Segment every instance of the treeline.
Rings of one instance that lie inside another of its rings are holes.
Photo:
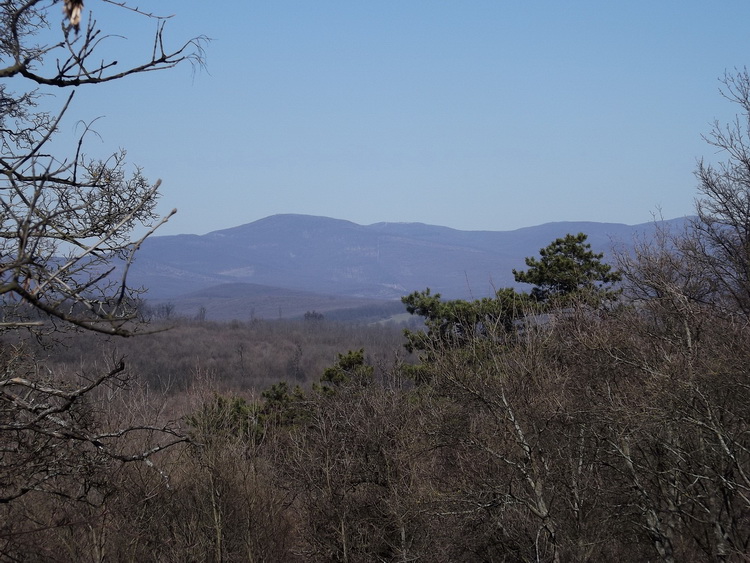
[[[311,301],[309,295],[301,296],[292,291],[285,295],[284,290],[279,290],[281,295],[273,296],[272,305],[267,303],[256,313],[255,307],[246,303],[234,302],[234,308],[228,311],[228,307],[216,310],[210,306],[197,306],[180,301],[152,301],[145,299],[138,299],[137,306],[140,316],[148,322],[170,322],[190,320],[202,322],[209,320],[226,322],[233,320],[244,321],[289,319],[296,320],[308,318],[312,314],[333,321],[363,324],[384,323],[403,313],[403,307],[398,300],[386,301],[377,301],[353,298],[349,300],[364,303],[357,306],[347,306],[331,309],[331,303],[323,303],[324,309],[320,311],[316,310],[314,305],[310,309]],[[237,289],[225,285],[215,288],[223,294],[229,291],[241,292],[241,288]],[[321,297],[319,301],[327,298]],[[191,310],[190,314],[184,313]]]

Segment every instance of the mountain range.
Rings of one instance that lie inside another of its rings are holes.
[[[153,236],[144,242],[131,269],[130,285],[148,288],[147,299],[155,303],[169,301],[181,315],[192,315],[201,309],[216,320],[299,316],[310,310],[323,312],[364,307],[396,301],[402,296],[428,287],[448,298],[479,298],[491,295],[500,287],[516,286],[511,270],[525,268],[524,257],[538,255],[539,249],[568,233],[585,232],[593,250],[610,256],[613,246],[629,247],[635,236],[652,233],[656,223],[633,225],[591,222],[558,222],[508,231],[465,231],[419,223],[381,223],[361,225],[348,221],[316,216],[284,214],[272,216],[247,224],[202,235]],[[675,219],[670,223],[682,223],[686,219]]]

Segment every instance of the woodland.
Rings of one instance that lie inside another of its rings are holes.
[[[164,221],[154,213],[159,182],[151,183],[118,152],[103,161],[85,158],[86,128],[71,155],[50,156],[49,143],[69,109],[72,97],[54,114],[38,109],[40,88],[74,89],[185,63],[202,64],[203,37],[190,40],[175,51],[164,50],[160,24],[152,57],[126,72],[91,56],[100,39],[95,20],[81,27],[81,1],[65,0],[60,41],[40,46],[38,34],[59,20],[59,3],[13,0],[0,4],[0,218],[0,299],[0,560],[9,561],[744,561],[750,549],[750,135],[750,73],[740,69],[723,77],[723,94],[739,108],[736,122],[716,125],[705,139],[726,159],[718,164],[699,162],[695,218],[680,232],[662,228],[605,261],[581,233],[562,234],[512,274],[525,289],[501,288],[491,299],[447,300],[421,287],[401,300],[415,321],[406,327],[385,323],[359,324],[332,320],[311,310],[302,320],[213,323],[198,319],[146,320],[141,293],[127,285],[127,270],[141,242]],[[159,19],[134,7],[114,1],[116,7]]]

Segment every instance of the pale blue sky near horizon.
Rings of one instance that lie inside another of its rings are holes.
[[[366,224],[378,222],[420,222],[467,230],[508,230],[555,221],[648,222],[656,212],[668,219],[692,214],[697,183],[693,174],[698,158],[715,159],[718,155],[701,138],[715,120],[731,120],[738,109],[720,96],[718,78],[750,62],[750,1],[642,1],[439,1],[230,0],[208,4],[192,0],[164,0],[139,7],[176,15],[165,26],[168,46],[201,33],[213,39],[206,47],[207,70],[193,72],[189,65],[78,91],[71,116],[86,120],[99,117],[90,153],[123,147],[150,179],[163,179],[161,211],[180,210],[157,234],[203,233],[247,223],[281,212],[320,215]],[[103,27],[128,37],[109,43],[121,63],[148,53],[155,22],[87,0]]]

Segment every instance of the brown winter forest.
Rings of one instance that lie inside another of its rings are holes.
[[[414,322],[404,326],[334,322],[312,311],[304,319],[219,323],[191,320],[146,323],[140,292],[127,286],[125,272],[142,240],[161,224],[155,212],[158,186],[127,166],[124,151],[98,162],[82,156],[88,129],[69,155],[50,156],[61,147],[50,143],[70,105],[65,101],[55,116],[37,106],[44,87],[65,91],[190,62],[201,66],[204,38],[192,39],[173,52],[164,51],[159,26],[152,57],[125,71],[91,55],[101,40],[94,23],[81,23],[81,2],[66,0],[60,42],[41,46],[38,31],[60,20],[59,4],[16,0],[0,3],[0,194],[2,225],[0,267],[0,561],[342,561],[547,561],[744,561],[750,549],[750,74],[742,69],[723,78],[724,95],[738,104],[739,117],[727,127],[717,124],[706,140],[726,158],[722,164],[699,163],[696,215],[681,232],[658,229],[652,238],[636,240],[606,264],[582,233],[554,240],[514,276],[528,291],[509,288],[477,301],[446,301],[422,287],[402,299]]]

